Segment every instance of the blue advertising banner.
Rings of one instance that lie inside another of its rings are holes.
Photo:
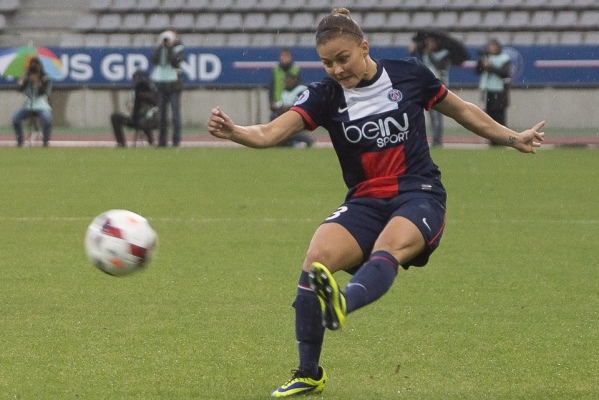
[[[525,46],[504,48],[513,58],[513,86],[599,86],[599,46]],[[187,87],[236,87],[268,85],[270,78],[270,69],[277,63],[279,50],[275,48],[186,48],[186,56],[182,66],[182,76]],[[153,48],[51,48],[62,66],[62,77],[54,79],[55,87],[128,87],[135,69],[152,70],[150,58]],[[321,80],[325,75],[322,65],[314,48],[297,47],[292,49],[295,61],[302,67],[302,80],[307,83]],[[449,69],[450,86],[477,86],[478,76],[474,71],[478,49],[468,48],[471,58],[461,66]],[[406,48],[371,47],[372,58],[400,58],[408,56]],[[0,76],[0,88],[6,88],[15,84],[17,78]],[[4,73],[2,57],[0,57],[0,74]],[[0,49],[3,54],[7,49]]]

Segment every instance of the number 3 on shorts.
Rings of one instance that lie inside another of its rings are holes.
[[[324,220],[327,221],[329,221],[338,218],[341,214],[342,213],[348,210],[348,207],[346,206],[342,206],[340,207],[328,217]]]

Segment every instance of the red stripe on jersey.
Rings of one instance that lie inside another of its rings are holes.
[[[299,113],[302,117],[306,126],[306,128],[310,131],[312,131],[318,127],[318,126],[313,120],[308,113],[307,113],[302,109],[298,107],[292,107],[291,106],[290,111],[294,111]]]
[[[397,195],[399,188],[398,177],[404,174],[406,170],[406,166],[404,150],[404,146],[397,146],[378,152],[363,153],[361,156],[362,167],[366,175],[366,180],[356,185],[354,197],[362,197],[387,198]]]
[[[435,96],[429,101],[427,105],[426,110],[430,110],[433,105],[434,105],[447,94],[448,90],[443,84]]]

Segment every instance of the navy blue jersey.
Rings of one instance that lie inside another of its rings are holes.
[[[377,74],[371,80],[362,82],[353,89],[346,89],[329,77],[309,86],[292,108],[301,115],[307,128],[312,130],[321,125],[328,131],[340,163],[345,183],[349,189],[348,197],[390,198],[403,192],[424,191],[445,196],[445,192],[440,180],[440,172],[431,159],[426,134],[424,111],[445,98],[447,90],[440,80],[415,57],[402,60],[377,60]]]

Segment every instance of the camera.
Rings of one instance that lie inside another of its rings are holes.
[[[168,30],[163,32],[159,35],[157,42],[159,45],[170,46],[174,44],[176,40],[176,33]]]

